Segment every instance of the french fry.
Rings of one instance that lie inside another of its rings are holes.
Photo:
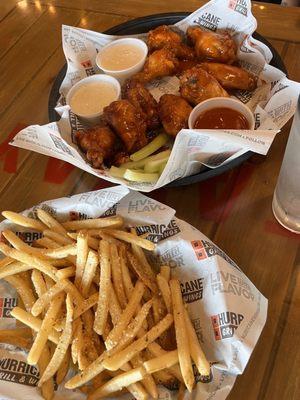
[[[127,302],[123,284],[121,267],[120,262],[118,251],[116,244],[111,243],[110,246],[110,250],[111,268],[113,285],[120,304],[123,309],[126,307]]]
[[[45,237],[46,238],[50,239],[53,242],[60,245],[65,245],[72,244],[75,242],[69,237],[64,235],[57,232],[55,232],[52,230],[45,229],[43,233]]]
[[[44,374],[43,373],[47,366],[50,360],[51,355],[50,354],[50,350],[48,345],[47,344],[43,347],[41,356],[38,362],[38,365],[40,374]],[[41,387],[41,391],[42,395],[45,400],[51,400],[54,396],[54,383],[52,378],[50,378],[50,379],[44,382]]]
[[[125,387],[142,380],[146,374],[145,370],[141,366],[140,368],[136,368],[122,373],[113,378],[102,386],[94,391],[88,395],[88,400],[95,400],[99,398],[105,397],[111,393],[121,390]]]
[[[88,246],[92,249],[98,251],[99,245],[99,240],[95,238],[91,237],[88,233]],[[77,240],[78,234],[77,232],[73,232],[73,233],[68,232],[68,236],[73,239],[76,240]]]
[[[33,316],[28,312],[18,307],[14,307],[11,311],[11,316],[18,320],[32,329],[36,332],[38,332],[41,328],[42,324],[42,320]],[[48,334],[48,339],[53,342],[53,343],[58,344],[60,334],[53,329],[52,328]]]
[[[38,270],[33,270],[31,274],[31,279],[34,286],[36,292],[38,296],[39,297],[43,296],[44,293],[47,292],[47,287],[44,279],[42,273]]]
[[[38,239],[33,242],[33,245],[38,247],[39,248],[47,248],[52,249],[50,248],[55,248],[59,247],[59,244],[53,240],[45,236]],[[44,231],[43,233],[44,235],[46,231]]]
[[[151,359],[152,358],[154,357],[152,356],[159,357],[164,355],[168,352],[166,350],[162,349],[162,348],[158,343],[154,342],[150,344],[149,345],[147,349],[151,354],[152,355]],[[180,382],[184,382],[182,376],[180,369],[178,365],[174,365],[174,366],[168,368],[167,372],[168,372],[178,379]]]
[[[92,283],[99,261],[98,254],[91,250],[89,250],[88,255],[84,269],[81,285],[82,289],[82,294],[84,298],[88,295],[90,287]]]
[[[81,318],[79,318],[73,321],[73,340],[71,346],[71,359],[72,357],[73,364],[76,364],[78,362],[79,346],[81,345],[80,340],[81,340],[82,322]]]
[[[162,274],[163,273],[161,273],[156,276],[158,286],[160,290],[166,307],[168,312],[170,313],[172,308],[171,295],[170,289],[168,283],[168,282]]]
[[[144,249],[151,251],[155,250],[155,244],[154,244],[148,240],[145,239],[131,233],[119,230],[113,229],[104,229],[98,231],[98,235],[102,236],[103,233],[113,237],[114,238],[118,239],[131,244],[134,244]]]
[[[116,370],[120,368],[124,364],[129,361],[139,352],[146,348],[148,344],[154,341],[165,331],[172,325],[173,321],[173,317],[171,314],[167,314],[167,316],[156,325],[143,336],[124,349],[118,353],[109,357],[104,360],[103,364],[106,369],[112,370]]]
[[[37,248],[30,246],[27,244],[22,240],[13,232],[9,230],[4,230],[2,233],[3,235],[10,244],[16,249],[27,253],[31,255],[46,259],[49,259],[49,257],[45,256],[41,250]]]
[[[151,397],[152,398],[157,399],[158,397],[158,392],[156,384],[153,377],[149,374],[150,375],[145,375],[145,376],[141,382]],[[134,368],[143,367],[143,360],[141,354],[136,355],[131,361],[131,363]]]
[[[31,286],[21,277],[17,275],[13,275],[15,276],[9,276],[4,279],[9,283],[15,288],[22,300],[24,305],[25,305],[26,311],[30,312],[35,301],[35,297]]]
[[[126,261],[126,255],[124,246],[123,246],[119,248],[120,261],[122,276],[123,284],[125,292],[127,299],[128,302],[130,298],[134,289],[134,284],[133,286],[130,274]]]
[[[0,260],[0,270],[1,272],[2,268],[12,263],[13,262],[15,262],[14,259],[13,259],[9,257],[4,257],[4,258]]]
[[[160,267],[160,272],[161,276],[163,276],[168,283],[170,279],[170,267],[166,265]]]
[[[161,370],[152,374],[157,384],[162,385],[166,387],[171,390],[175,390],[178,383],[177,379],[168,372],[165,370]]]
[[[65,327],[60,337],[59,342],[50,361],[41,378],[40,377],[39,386],[40,386],[46,381],[52,377],[57,371],[63,361],[64,358],[71,341],[72,337],[72,331],[73,311],[74,311],[72,302],[71,298],[69,294],[67,294],[66,301],[66,306],[67,310]]]
[[[62,269],[58,270],[57,274],[57,278],[60,279],[66,279],[74,276],[76,268],[74,266],[70,266]]]
[[[196,333],[193,325],[188,314],[187,310],[183,307],[184,320],[187,332],[189,339],[189,343],[190,353],[193,360],[201,376],[210,376],[210,365],[206,358],[204,353],[201,347]]]
[[[154,275],[150,274],[145,270],[144,265],[140,263],[138,259],[132,254],[128,252],[128,258],[133,269],[138,276],[141,281],[153,292],[156,293],[158,290],[156,282]]]
[[[169,281],[171,293],[174,318],[174,322],[176,335],[176,339],[178,351],[179,363],[183,378],[186,386],[189,392],[191,392],[193,388],[195,382],[192,365],[190,354],[189,344],[185,322],[184,315],[184,309],[183,305],[181,292],[180,285],[178,280],[173,279]]]
[[[123,332],[129,323],[131,319],[135,313],[144,293],[144,285],[141,281],[137,281],[133,292],[128,304],[123,312],[120,317],[118,322],[108,336],[105,342],[107,348],[112,348],[117,344],[121,337]]]
[[[170,351],[163,355],[144,362],[143,365],[146,370],[149,374],[151,374],[160,370],[172,367],[173,366],[178,363],[178,352],[179,351],[175,350],[174,351]]]
[[[109,243],[104,240],[101,240],[99,246],[99,256],[101,272],[99,286],[99,295],[97,308],[95,316],[94,328],[95,332],[101,335],[105,327],[108,314],[109,298],[109,292],[111,273],[111,269],[109,249]]]
[[[81,287],[81,283],[88,255],[89,250],[88,248],[87,237],[87,233],[84,231],[80,231],[77,237],[77,250],[76,265],[75,280],[74,282],[76,287],[80,289]]]
[[[13,260],[13,262],[7,265],[2,267],[0,270],[0,279],[4,279],[7,277],[23,272],[27,271],[32,268],[31,267],[31,266],[27,264]]]
[[[119,227],[123,225],[123,218],[119,216],[118,216],[113,217],[99,218],[92,219],[80,220],[64,222],[62,225],[63,225],[65,229],[73,231],[75,230],[90,229],[98,229],[108,227],[115,227],[115,228]]]
[[[98,298],[98,293],[94,293],[82,302],[78,304],[74,310],[74,320],[81,316],[81,315],[96,304],[97,304]]]
[[[59,233],[63,235],[66,235],[67,231],[66,230],[59,222],[43,209],[37,209],[37,215],[41,222],[49,228],[55,232]]]
[[[46,274],[52,279],[56,281],[57,279],[56,275],[57,271],[57,269],[51,265],[48,261],[44,260],[42,260],[36,256],[32,256],[22,251],[19,251],[15,249],[12,249],[8,246],[3,243],[0,243],[0,250],[3,254],[23,263],[30,265],[32,269],[35,268]]]
[[[70,346],[64,356],[64,357],[62,362],[59,367],[56,373],[56,381],[57,385],[60,385],[65,378],[68,372],[69,368],[71,355],[70,352]]]
[[[39,221],[29,217],[24,216],[15,212],[9,211],[3,211],[2,214],[5,218],[16,224],[24,227],[31,228],[36,230],[41,231],[45,230],[47,228],[44,224]]]
[[[43,250],[42,256],[43,255],[57,259],[65,258],[71,255],[76,255],[77,253],[77,248],[75,244],[68,244],[58,248],[52,249]]]
[[[68,282],[67,280],[63,280],[58,282],[48,290],[41,296],[38,298],[32,307],[31,312],[33,316],[37,316],[42,313],[44,309],[50,302],[53,298],[66,289]]]
[[[186,389],[185,385],[182,383],[180,383],[180,384],[177,397],[178,400],[184,400],[185,393]]]
[[[110,281],[109,291],[110,293],[109,311],[112,321],[113,325],[115,326],[118,322],[120,318],[122,311],[121,307],[118,300],[112,284]]]
[[[4,343],[9,344],[29,350],[31,346],[32,342],[32,337],[31,330],[27,328],[20,328],[16,329],[10,329],[0,330],[0,343]]]

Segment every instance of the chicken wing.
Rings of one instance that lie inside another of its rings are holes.
[[[209,74],[199,66],[196,66],[187,70],[180,76],[180,93],[182,97],[192,104],[195,105],[207,99],[215,97],[228,97],[228,94],[213,76]]]
[[[101,168],[104,162],[109,160],[113,155],[116,147],[117,138],[107,124],[102,121],[99,125],[93,128],[89,129],[85,131],[79,131],[75,132],[75,138],[78,145],[81,149],[86,155],[88,160],[91,164],[93,168]]]
[[[217,33],[203,30],[199,27],[189,27],[187,31],[187,35],[194,45],[197,57],[202,60],[206,59],[224,63],[231,64],[236,60],[236,53],[237,49],[235,43],[231,37],[228,32],[221,33]]]
[[[145,88],[143,84],[134,79],[128,79],[124,84],[122,88],[122,97],[126,99],[132,103],[139,111],[141,115],[145,117],[148,129],[153,130],[160,126],[158,111],[158,105],[156,101],[149,91]]]
[[[104,118],[113,129],[123,142],[126,149],[129,153],[136,151],[147,144],[146,129],[147,126],[144,115],[142,115],[136,107],[127,100],[119,100],[111,103],[111,104],[104,108],[103,113]]]
[[[147,58],[142,72],[136,75],[136,78],[144,82],[149,82],[157,78],[160,78],[165,76],[174,75],[176,72],[178,64],[178,61],[173,51],[167,48],[161,48],[163,49],[156,50],[151,54]]]
[[[191,112],[192,108],[182,97],[170,94],[165,94],[160,97],[159,104],[159,113],[164,129],[166,133],[172,136],[176,136],[179,131],[184,128],[188,128],[188,119]]]
[[[147,41],[148,47],[150,52],[164,48],[168,48],[172,50],[174,54],[177,58],[186,60],[193,59],[195,55],[194,49],[190,47],[183,43],[181,35],[173,30],[169,27],[165,25],[161,25],[153,30],[149,31]]]
[[[210,74],[226,89],[239,89],[253,91],[257,86],[257,77],[251,73],[242,68],[230,65],[220,63],[206,62],[200,64],[201,68],[205,70]]]

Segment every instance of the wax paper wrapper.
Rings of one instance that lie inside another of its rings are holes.
[[[135,227],[139,235],[147,233],[147,238],[157,244],[155,252],[146,254],[155,266],[170,265],[172,275],[180,278],[182,294],[201,344],[208,359],[212,363],[212,372],[210,380],[204,384],[195,370],[196,387],[191,395],[186,394],[186,399],[220,400],[226,398],[234,383],[236,376],[243,372],[265,323],[267,312],[267,301],[240,269],[227,255],[199,231],[187,223],[177,218],[173,209],[140,193],[120,186],[77,195],[68,198],[46,201],[22,213],[35,218],[37,208],[43,208],[61,221],[69,219],[82,219],[102,216],[123,215],[126,227]],[[0,348],[0,400],[36,400],[42,399],[36,386],[40,373],[37,368],[26,363],[26,353],[19,348],[2,344]],[[16,321],[10,316],[10,310],[18,304],[15,292],[6,282],[0,279],[0,329],[15,328]],[[42,234],[40,233],[14,226],[6,220],[0,224],[0,231],[10,228],[30,244]],[[84,399],[84,395],[78,391],[67,391],[60,385],[56,391],[55,400],[62,399],[71,400]],[[177,399],[177,393],[160,386],[160,400]],[[121,399],[130,399],[129,394]]]
[[[300,91],[300,84],[289,80],[283,72],[269,65],[272,54],[267,46],[251,36],[258,25],[251,12],[251,0],[213,0],[208,3],[175,25],[177,29],[185,32],[190,25],[198,25],[208,30],[217,31],[228,30],[238,45],[238,56],[241,66],[259,76],[259,86],[254,92],[236,91],[235,96],[249,107],[255,113],[256,131],[189,130],[184,128],[177,136],[172,148],[171,156],[162,174],[156,183],[137,183],[111,177],[107,169],[94,169],[88,164],[84,155],[73,141],[74,132],[85,128],[81,121],[75,116],[65,104],[65,98],[69,89],[82,78],[100,72],[95,63],[97,52],[106,44],[119,37],[102,34],[74,27],[62,26],[62,43],[67,62],[67,72],[60,89],[61,97],[56,110],[61,117],[60,121],[41,126],[33,125],[19,132],[12,141],[12,145],[34,151],[66,161],[96,176],[109,181],[122,184],[134,190],[148,192],[163,186],[177,179],[198,173],[204,167],[217,168],[249,151],[266,155],[276,134],[280,129],[294,114],[298,95]],[[179,82],[178,77],[167,77],[151,83],[148,88],[157,100],[164,93],[178,94]],[[146,33],[133,36],[146,40]]]

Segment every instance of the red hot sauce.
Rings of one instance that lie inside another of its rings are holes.
[[[249,129],[249,123],[245,116],[239,112],[230,108],[221,107],[207,110],[200,114],[196,120],[194,126],[195,129],[222,129],[245,130]]]

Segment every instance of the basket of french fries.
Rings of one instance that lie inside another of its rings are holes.
[[[19,214],[11,211],[3,211],[2,215],[6,218],[1,224],[0,292],[2,309],[0,324],[0,398],[5,399],[83,399],[94,400],[103,398],[168,399],[176,398],[225,399],[238,373],[242,373],[265,322],[267,301],[230,258],[192,226],[176,218],[174,210],[137,192],[130,192],[121,186],[61,199],[48,201]]]

